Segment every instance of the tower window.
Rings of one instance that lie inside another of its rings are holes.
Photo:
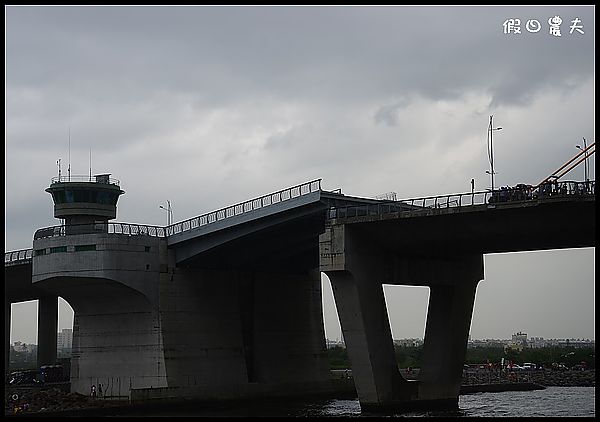
[[[95,251],[96,249],[96,245],[94,244],[90,245],[76,245],[75,247],[75,251]]]

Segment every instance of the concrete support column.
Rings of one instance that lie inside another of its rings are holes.
[[[462,279],[451,285],[431,285],[420,377],[419,394],[419,400],[436,400],[441,405],[445,404],[453,406],[458,404],[458,399],[462,378],[463,369],[477,285],[482,276],[476,265],[472,274],[462,274]],[[482,261],[482,257],[477,258]]]
[[[320,237],[321,267],[330,278],[348,352],[352,365],[355,383],[362,409],[381,410],[385,408],[406,409],[420,407],[457,407],[463,367],[477,283],[483,278],[483,256],[475,254],[426,257],[418,256],[402,256],[379,244],[358,228],[346,224],[332,227]],[[418,382],[409,382],[400,375],[395,358],[382,284],[430,286],[430,296],[423,354]]]
[[[5,301],[5,373],[7,373],[11,370],[9,368],[10,362],[10,342],[11,320],[11,301]]]
[[[38,367],[45,365],[51,365],[56,362],[57,354],[57,339],[58,317],[58,296],[48,296],[40,297],[38,304],[38,339],[37,362]]]
[[[252,363],[251,367],[254,382],[265,383],[294,383],[303,384],[328,381],[330,377],[324,333],[322,307],[321,280],[320,272],[313,270],[303,274],[267,273],[254,273],[253,296],[244,299],[252,301],[253,314],[252,329]]]
[[[416,386],[414,387],[401,376],[397,367],[391,333],[382,286],[377,280],[369,280],[366,275],[362,276],[345,271],[335,271],[327,273],[331,281],[335,300],[345,342],[352,367],[353,377],[362,408],[387,406],[393,402],[410,400],[411,396],[416,395]]]

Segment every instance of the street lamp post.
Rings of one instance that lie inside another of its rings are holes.
[[[575,147],[584,152],[584,178],[587,185],[588,180],[589,182],[588,161],[587,146],[585,138],[583,138],[583,142],[584,146],[583,148],[579,145],[575,145],[577,146]]]
[[[171,204],[169,200],[167,200],[167,208],[166,208],[161,205],[158,207],[166,211],[167,211],[167,224],[169,227],[172,223],[173,218],[172,217],[172,211]]]
[[[488,156],[490,164],[490,171],[486,171],[487,174],[490,174],[491,178],[491,189],[493,193],[494,187],[494,168],[493,145],[493,131],[498,130],[502,130],[503,127],[493,128],[493,115],[490,115],[490,121],[488,131]]]

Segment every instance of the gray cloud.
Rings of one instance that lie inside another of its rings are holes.
[[[383,123],[389,126],[396,126],[398,119],[398,112],[403,108],[407,106],[411,102],[406,98],[403,97],[396,101],[392,104],[381,106],[376,112],[374,116],[374,121],[377,123]]]

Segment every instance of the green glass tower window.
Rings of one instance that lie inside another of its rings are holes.
[[[90,245],[77,245],[75,246],[75,250],[76,252],[81,251],[95,251],[96,249],[96,245],[94,244]]]
[[[58,190],[60,191],[55,191],[52,193],[55,204],[61,204],[66,202],[66,198],[65,191],[63,190]]]
[[[64,191],[65,195],[65,202],[68,203],[73,203],[74,201],[73,191],[69,189],[68,189]]]

